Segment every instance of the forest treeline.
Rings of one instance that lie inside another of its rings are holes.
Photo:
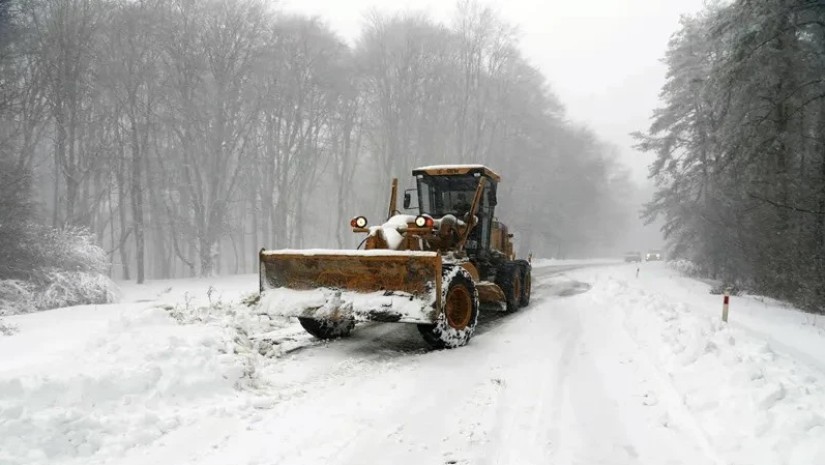
[[[678,254],[691,258],[706,274],[763,294],[787,300],[812,311],[825,312],[825,0],[739,0],[711,5],[695,16],[683,18],[681,29],[673,36],[666,59],[670,74],[662,92],[665,105],[654,113],[654,121],[647,134],[638,134],[640,147],[658,155],[650,173],[657,183],[657,194],[646,210],[648,218],[664,217],[665,230]]]
[[[383,220],[392,176],[400,178],[402,187],[411,187],[410,172],[415,166],[436,163],[484,163],[503,174],[498,215],[514,227],[521,250],[547,256],[578,254],[615,239],[627,218],[630,185],[626,172],[614,159],[613,150],[588,130],[566,122],[563,107],[540,72],[520,54],[516,31],[488,8],[471,1],[459,3],[450,24],[440,24],[423,14],[366,15],[360,36],[349,45],[319,19],[285,14],[263,0],[19,0],[2,2],[0,70],[0,162],[16,171],[12,179],[30,179],[31,219],[55,228],[87,228],[108,256],[112,277],[138,280],[255,271],[258,248],[325,246],[354,247],[358,241],[347,226],[352,215],[365,214],[374,222]]]

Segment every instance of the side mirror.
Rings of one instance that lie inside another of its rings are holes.
[[[404,193],[404,197],[403,204],[404,209],[409,209],[411,204],[411,195],[409,191],[408,191]]]

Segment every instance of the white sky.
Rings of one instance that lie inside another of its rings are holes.
[[[652,111],[658,104],[658,92],[664,82],[665,67],[659,60],[663,57],[670,35],[677,30],[680,14],[697,12],[703,5],[703,0],[489,0],[482,2],[495,8],[505,20],[518,27],[521,33],[521,48],[527,58],[541,69],[566,107],[569,119],[592,128],[600,138],[619,147],[622,159],[632,169],[633,179],[640,184],[646,183],[647,167],[653,157],[633,151],[630,132],[647,129]],[[357,37],[364,13],[373,8],[383,12],[411,10],[427,12],[433,19],[447,23],[455,10],[455,2],[448,0],[282,0],[278,3],[285,11],[301,12],[320,17],[345,39],[351,40]]]

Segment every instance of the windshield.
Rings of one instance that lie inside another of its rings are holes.
[[[428,214],[434,217],[441,217],[447,214],[452,214],[462,218],[469,211],[480,179],[472,175],[463,176],[440,176],[436,177],[424,176],[419,177],[418,182],[420,214]]]

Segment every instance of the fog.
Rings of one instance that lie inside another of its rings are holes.
[[[519,254],[561,258],[618,256],[624,250],[662,247],[658,223],[644,228],[638,214],[652,192],[646,176],[650,159],[634,151],[629,132],[647,129],[664,73],[660,59],[678,16],[690,5],[590,2],[587,7],[524,2],[388,3],[315,1],[286,3],[246,0],[193,2],[32,0],[8,4],[3,9],[4,163],[21,173],[12,191],[32,189],[26,207],[43,226],[87,230],[106,252],[114,278],[139,279],[254,271],[260,247],[355,247],[361,240],[349,230],[349,218],[362,213],[377,223],[385,218],[391,178],[412,188],[411,169],[426,164],[483,163],[502,174],[496,216],[511,227]]]
[[[564,105],[569,119],[593,129],[601,138],[620,147],[621,161],[631,169],[632,181],[641,184],[647,183],[648,168],[653,156],[634,151],[630,133],[647,127],[653,111],[659,104],[659,92],[665,81],[666,66],[662,61],[671,35],[678,29],[680,15],[697,13],[706,0],[659,1],[655,0],[596,0],[585,2],[571,2],[532,0],[511,0],[483,2],[493,8],[502,18],[518,29],[519,46],[527,60],[533,64],[547,77],[549,84]],[[351,0],[344,2],[329,0],[286,0],[278,3],[286,10],[319,17],[347,41],[355,42],[367,13],[373,11],[386,13],[410,11],[424,12],[435,20],[448,24],[456,8],[456,3],[433,0],[402,1],[386,0]]]
[[[667,70],[663,60],[671,35],[678,29],[680,16],[699,12],[705,0],[660,1],[652,0],[597,0],[586,2],[551,2],[536,0],[514,0],[510,1],[485,2],[518,31],[519,47],[527,60],[540,70],[564,107],[566,119],[593,130],[600,139],[615,146],[619,161],[629,169],[630,178],[637,190],[631,203],[638,209],[651,198],[654,190],[652,181],[648,177],[653,155],[635,150],[631,132],[647,129],[654,109],[662,104],[659,96]],[[409,1],[381,0],[353,0],[345,2],[326,0],[286,0],[279,3],[285,10],[319,17],[348,42],[355,43],[369,12],[425,12],[430,18],[447,24],[455,12],[456,3],[431,0]],[[664,247],[660,220],[648,226],[631,211],[624,234],[611,244],[601,244],[589,252],[596,255],[614,255],[625,250],[642,250]]]

